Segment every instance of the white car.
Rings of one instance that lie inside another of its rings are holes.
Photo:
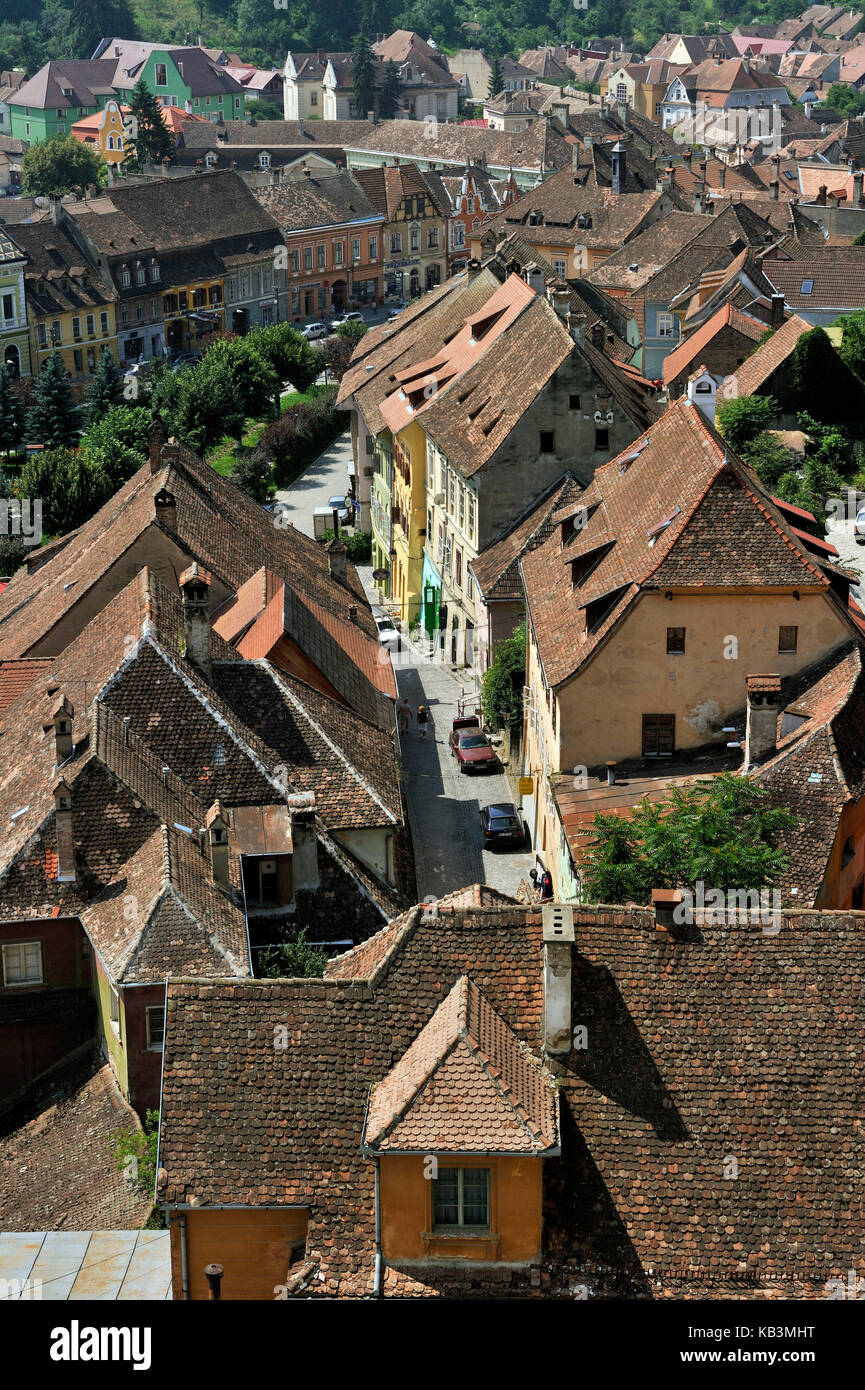
[[[401,640],[401,635],[390,617],[375,617],[379,635],[379,641],[382,646],[393,647],[398,651],[402,651]]]
[[[332,327],[335,329],[343,324],[351,322],[355,322],[364,323],[363,316],[359,311],[352,311],[335,317],[332,321]]]
[[[865,544],[865,507],[859,507],[854,523],[853,533],[856,543],[860,545]]]
[[[321,339],[329,336],[330,331],[327,325],[319,321],[306,324],[299,330],[300,334],[309,340]]]

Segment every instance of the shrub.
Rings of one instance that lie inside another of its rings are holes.
[[[134,1187],[151,1195],[155,1195],[159,1111],[147,1109],[143,1131],[123,1131],[109,1136],[109,1145],[116,1162],[117,1169],[128,1174]]]
[[[776,409],[776,404],[771,398],[754,395],[749,397],[741,397],[725,402],[716,409],[716,426],[719,432],[735,451],[741,452],[746,445],[771,426]]]
[[[513,727],[519,723],[522,715],[522,689],[525,683],[526,624],[522,622],[510,637],[498,645],[493,661],[482,679],[482,694],[481,698],[484,721],[490,728],[499,729]]]

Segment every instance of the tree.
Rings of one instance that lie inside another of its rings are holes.
[[[321,368],[320,356],[312,345],[288,324],[282,323],[254,329],[248,336],[261,356],[275,373],[278,381],[274,413],[279,413],[279,386],[287,380],[297,392],[306,392],[314,382]]]
[[[0,362],[0,447],[7,452],[18,449],[24,438],[23,415],[20,399],[14,390],[12,377],[5,365]]]
[[[401,102],[401,86],[398,67],[393,60],[389,58],[384,67],[379,97],[379,114],[384,119],[390,119],[394,118]]]
[[[91,421],[95,420],[113,407],[124,403],[124,384],[121,372],[111,351],[106,346],[102,352],[98,366],[88,389],[85,402]]]
[[[139,37],[131,7],[127,0],[73,0],[70,17],[72,55],[82,59],[90,59],[102,38],[114,35],[122,35],[130,40]]]
[[[128,1175],[133,1187],[155,1197],[156,1179],[156,1166],[158,1151],[159,1111],[148,1109],[145,1114],[145,1123],[141,1130],[133,1129],[117,1132],[109,1136],[108,1142],[118,1170]]]
[[[350,320],[340,324],[334,330],[335,334],[349,342],[354,346],[367,333],[368,329],[366,324],[359,320]]]
[[[147,431],[152,413],[145,407],[124,404],[112,407],[98,418],[94,419],[82,436],[80,446],[92,465],[103,473],[114,492],[144,464],[148,456],[148,440]]]
[[[363,120],[369,111],[374,109],[376,92],[375,75],[376,60],[365,32],[362,28],[356,35],[352,49],[353,62],[352,67],[353,91],[353,101],[357,117]]]
[[[854,117],[865,111],[865,95],[846,83],[836,82],[830,86],[825,99],[826,106],[848,117]]]
[[[129,113],[125,120],[126,132],[123,167],[131,171],[140,170],[147,161],[158,165],[166,161],[175,162],[175,138],[162,119],[161,108],[155,96],[140,78],[133,89],[129,103]]]
[[[77,441],[79,430],[79,411],[74,402],[71,390],[66,378],[66,370],[60,354],[55,351],[46,361],[34,383],[34,402],[27,416],[27,441],[55,447],[65,447]]]
[[[823,327],[815,327],[798,338],[790,358],[795,410],[807,410],[820,421],[854,420],[859,421],[865,419],[865,386],[836,351]]]
[[[307,941],[307,928],[300,928],[293,931],[291,940],[284,944],[266,947],[257,953],[256,973],[259,978],[286,978],[291,979],[319,977],[323,975],[327,959],[325,952]]]
[[[493,57],[487,96],[492,96],[496,95],[502,91],[504,87],[504,81],[501,62],[499,54],[495,53]]]
[[[861,310],[844,315],[837,320],[832,327],[841,327],[842,333],[839,355],[849,368],[861,378],[865,379],[865,311]],[[859,243],[865,246],[865,233],[862,233],[863,240]]]
[[[523,713],[522,689],[525,683],[526,657],[526,626],[523,622],[514,631],[511,637],[501,642],[496,650],[494,659],[482,678],[482,706],[484,721],[490,728],[499,729],[517,726]]]
[[[767,790],[751,779],[726,772],[708,781],[671,789],[665,802],[641,801],[629,819],[610,813],[596,813],[582,869],[583,897],[586,901],[614,903],[649,903],[653,888],[692,888],[701,881],[707,889],[740,890],[762,889],[777,882],[791,859],[778,838],[798,822],[788,810],[769,807]]]
[[[771,425],[777,408],[773,398],[756,396],[740,397],[724,402],[717,408],[715,424],[719,432],[735,451],[741,452],[743,448]]]
[[[45,536],[61,536],[81,525],[93,515],[113,493],[111,483],[83,451],[54,447],[28,457],[19,474],[16,489],[18,498],[40,499],[42,504],[42,526]]]
[[[780,478],[791,471],[794,465],[793,455],[785,448],[768,432],[763,432],[743,447],[742,457],[753,467],[763,484],[774,493]]]
[[[75,189],[83,189],[92,184],[101,185],[107,177],[105,163],[86,146],[72,136],[56,135],[47,140],[32,144],[22,158],[22,187],[25,194],[36,196],[61,196]]]
[[[0,577],[8,578],[23,564],[28,553],[32,552],[32,546],[26,546],[24,534],[14,534],[11,526],[7,525],[6,529],[0,534]],[[13,481],[4,473],[0,473],[0,497],[5,505],[11,502],[15,506],[16,491]],[[7,505],[6,510],[7,517],[11,515],[10,510]]]
[[[220,339],[210,347],[196,370],[204,373],[222,366],[232,375],[237,403],[233,432],[239,441],[242,436],[246,418],[260,419],[269,413],[272,401],[279,396],[280,379],[274,369],[258,349],[255,336],[250,336],[231,340]],[[227,425],[223,433],[230,432]]]

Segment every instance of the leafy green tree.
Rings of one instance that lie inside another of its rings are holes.
[[[67,447],[78,439],[80,412],[74,401],[71,389],[66,379],[66,369],[60,354],[55,351],[46,361],[34,383],[34,402],[27,416],[26,430],[28,442],[57,447]]]
[[[70,17],[72,56],[83,59],[90,59],[102,38],[118,35],[131,39],[138,37],[134,16],[128,0],[72,0]]]
[[[337,326],[334,331],[336,335],[355,345],[368,331],[367,325],[363,322],[359,320],[350,320]]]
[[[32,144],[22,158],[22,188],[24,193],[34,196],[62,196],[75,189],[83,189],[92,184],[99,185],[105,182],[107,176],[105,163],[91,150],[72,136],[55,135],[44,141]]]
[[[262,949],[257,954],[256,973],[259,978],[287,978],[291,979],[321,977],[324,973],[327,957],[324,951],[308,942],[306,928],[295,929],[292,941]]]
[[[95,420],[113,407],[124,403],[124,386],[123,377],[111,351],[106,346],[102,352],[100,360],[87,392],[85,402],[90,421]]]
[[[41,499],[43,533],[47,536],[61,536],[78,527],[91,517],[112,494],[113,489],[110,481],[82,450],[53,447],[31,456],[25,461],[18,478],[16,492],[20,498]]]
[[[260,419],[269,413],[274,396],[278,398],[280,382],[277,374],[256,346],[256,339],[251,334],[249,337],[219,340],[210,347],[195,371],[206,373],[223,366],[233,377],[238,409],[234,416],[236,439],[241,439],[246,418]]]
[[[778,841],[785,831],[796,826],[796,818],[790,812],[767,805],[768,791],[749,778],[727,773],[687,787],[672,787],[665,802],[641,801],[629,820],[608,812],[595,814],[582,870],[583,896],[585,901],[615,903],[649,903],[653,888],[694,887],[698,882],[721,891],[759,889],[776,884],[789,863],[789,854]]]
[[[724,402],[717,407],[715,424],[719,432],[736,452],[740,452],[750,442],[765,431],[771,424],[777,409],[775,402],[769,397],[756,396],[740,397]]]
[[[808,411],[820,421],[865,420],[865,386],[836,351],[823,327],[816,327],[800,336],[792,352],[790,362],[795,409]]]
[[[146,407],[124,405],[113,407],[92,422],[82,437],[80,446],[90,461],[109,481],[114,492],[143,465],[148,456],[148,443],[147,430],[152,415]]]
[[[366,32],[362,30],[357,34],[352,47],[353,65],[352,63],[353,103],[357,117],[363,119],[369,111],[374,109],[376,92],[375,75],[376,60],[371,48]]]
[[[131,171],[140,170],[148,161],[160,165],[166,160],[175,162],[175,138],[162,120],[160,104],[141,78],[133,89],[129,102],[129,114],[124,118],[127,131],[123,167]]]
[[[839,355],[845,363],[858,377],[865,379],[865,311],[860,310],[840,317],[832,327],[841,327],[842,333],[841,343],[838,349]],[[865,245],[865,232],[862,233],[863,240],[860,244]]]
[[[13,534],[10,527],[6,533],[0,533],[0,577],[8,579],[23,564],[32,547],[25,545],[23,536]],[[0,472],[0,499],[6,502],[16,498],[15,482],[4,473]]]
[[[522,716],[522,690],[525,683],[526,659],[526,624],[518,625],[511,637],[502,641],[496,649],[494,658],[488,670],[483,674],[481,698],[484,721],[491,729],[500,729],[517,726]]]
[[[865,111],[865,95],[846,83],[836,82],[830,86],[825,99],[825,105],[848,117],[855,117]]]
[[[14,390],[11,375],[5,365],[0,362],[0,448],[7,452],[16,451],[24,439],[23,416],[20,399]]]
[[[854,238],[852,245],[854,246],[861,246],[865,245],[865,229]]]
[[[268,501],[273,471],[272,464],[264,458],[260,451],[255,450],[239,458],[230,477],[233,483],[261,505]]]
[[[394,118],[401,102],[401,86],[398,67],[393,60],[389,59],[384,66],[379,97],[379,114],[384,119],[390,119]]]
[[[774,492],[781,477],[790,472],[794,465],[794,460],[790,451],[785,448],[768,432],[763,432],[743,447],[742,456],[754,469],[765,486]]]
[[[320,356],[312,345],[288,324],[284,323],[254,329],[247,338],[275,374],[278,380],[275,404],[275,413],[279,412],[279,386],[287,380],[298,392],[306,392],[314,382],[321,368]]]

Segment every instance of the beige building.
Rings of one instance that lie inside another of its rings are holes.
[[[312,120],[324,118],[324,91],[323,82],[329,57],[322,49],[311,53],[287,53],[283,74],[284,86],[284,116],[286,120],[308,119]],[[344,58],[349,55],[333,55]]]
[[[600,468],[579,501],[554,514],[555,531],[522,561],[529,626],[522,771],[534,785],[523,806],[536,850],[560,885],[570,879],[567,843],[556,812],[551,776],[559,773],[583,778],[609,761],[657,760],[661,778],[665,763],[706,744],[724,745],[732,715],[745,705],[746,676],[768,672],[790,677],[858,633],[849,606],[849,584],[828,567],[827,544],[801,530],[802,516],[764,496],[755,477],[725,446],[692,402],[683,396],[631,448]]]
[[[466,100],[470,102],[484,102],[490,93],[490,85],[493,73],[493,63],[481,49],[461,49],[449,59],[450,71],[463,87]],[[538,75],[530,68],[508,57],[499,59],[502,76],[502,90],[508,92],[522,91],[537,86]]]
[[[384,293],[387,298],[410,300],[442,283],[447,277],[447,218],[439,200],[415,165],[398,162],[394,165],[383,165],[375,169],[359,169],[354,176],[371,202],[386,217],[383,229]]]

